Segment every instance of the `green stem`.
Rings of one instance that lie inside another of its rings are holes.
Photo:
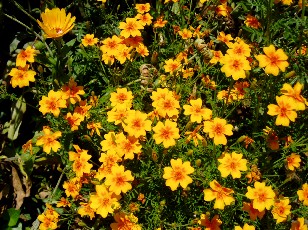
[[[32,20],[36,23],[37,23],[37,20],[25,10],[23,8],[20,4],[13,0],[10,1],[13,2],[15,6],[25,14]]]
[[[271,40],[270,36],[271,32],[270,34],[271,19],[272,5],[273,7],[274,0],[269,0],[267,10],[267,23],[265,36],[266,40],[266,44],[269,45],[270,45]]]

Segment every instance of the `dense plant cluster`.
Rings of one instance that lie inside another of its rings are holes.
[[[308,67],[307,0],[285,0],[196,0],[119,1],[103,0],[73,1],[41,1],[41,5],[28,1],[27,7],[22,1],[10,0],[3,10],[3,17],[19,25],[10,47],[10,55],[2,78],[0,102],[1,107],[0,188],[0,224],[6,229],[116,229],[123,230],[204,229],[208,230],[227,229],[281,229],[304,230],[308,225],[308,132],[307,99]]]

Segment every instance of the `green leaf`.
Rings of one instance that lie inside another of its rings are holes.
[[[16,210],[15,208],[11,208],[7,210],[8,216],[9,214],[9,219],[8,226],[11,227],[15,226],[17,224],[20,214],[20,209]]]

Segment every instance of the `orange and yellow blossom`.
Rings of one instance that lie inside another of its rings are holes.
[[[56,117],[58,117],[60,113],[60,108],[66,108],[66,101],[62,98],[63,94],[62,91],[56,91],[51,90],[50,92],[49,90],[48,96],[43,96],[39,103],[40,106],[39,111],[43,113],[44,116],[47,113],[51,113]]]
[[[100,215],[104,218],[106,218],[109,213],[113,213],[115,209],[119,208],[120,206],[119,202],[117,201],[121,198],[119,195],[115,195],[113,192],[109,191],[106,185],[102,184],[103,185],[96,185],[96,194],[91,195],[90,198],[90,207],[95,210],[96,213]]]
[[[295,168],[299,168],[300,166],[301,158],[300,160],[300,155],[293,153],[291,155],[286,158],[287,168],[292,171],[296,170],[295,169]]]
[[[179,61],[171,59],[169,59],[165,61],[165,63],[164,68],[166,73],[174,74],[178,71],[179,71],[181,67],[181,63]]]
[[[184,110],[184,115],[190,115],[190,121],[193,122],[201,123],[202,119],[206,120],[210,120],[212,117],[212,112],[211,110],[206,108],[202,108],[202,102],[201,98],[199,98],[195,100],[190,100],[190,104],[192,105],[185,105],[183,106]]]
[[[119,106],[121,107],[115,107],[110,111],[107,112],[107,121],[110,122],[114,122],[115,125],[122,124],[124,125],[124,120],[128,117],[130,113],[134,113],[134,111],[129,109],[128,108],[124,106],[123,107]]]
[[[226,188],[222,186],[215,180],[214,180],[210,182],[210,189],[204,189],[203,194],[204,192],[204,200],[207,201],[211,201],[215,199],[214,209],[224,209],[226,205],[229,205],[236,200],[230,195],[235,192],[232,189]]]
[[[150,3],[146,3],[144,4],[136,4],[135,9],[137,9],[137,11],[139,14],[143,14],[149,11],[151,6],[150,7]]]
[[[21,50],[17,56],[16,61],[16,66],[25,67],[27,62],[33,63],[34,62],[34,58],[36,54],[36,50],[30,46],[26,46],[28,47],[24,50]]]
[[[165,25],[168,21],[167,20],[163,20],[163,16],[159,16],[161,17],[158,17],[154,23],[153,28],[161,28],[165,26]]]
[[[121,22],[119,23],[119,27],[117,27],[121,29],[120,35],[124,37],[125,38],[127,38],[131,36],[141,36],[141,32],[139,30],[144,28],[140,22],[135,18],[126,18],[126,22]]]
[[[64,182],[63,185],[64,190],[65,188],[65,193],[67,197],[72,196],[72,198],[74,198],[78,196],[79,194],[80,188],[81,190],[81,185],[80,178],[76,177],[74,178]]]
[[[104,135],[104,140],[101,141],[100,144],[102,147],[101,151],[107,152],[112,151],[112,152],[117,150],[117,143],[116,145],[117,134],[112,131],[110,131],[110,132]]]
[[[25,65],[24,67],[12,68],[8,75],[12,77],[10,81],[11,84],[13,88],[17,87],[18,86],[20,88],[27,86],[29,86],[30,82],[35,82],[35,78],[34,77],[36,74],[36,72],[32,70],[29,70],[29,65]]]
[[[297,221],[293,221],[291,225],[291,229],[289,230],[307,230],[308,228],[308,227],[305,223],[305,219],[302,217],[300,218],[298,218]]]
[[[124,45],[122,43],[123,41],[124,40],[115,35],[114,34],[111,38],[109,37],[105,39],[102,41],[103,45],[100,48],[101,51],[106,54],[111,55],[116,55],[119,49]]]
[[[175,116],[177,116],[179,113],[180,106],[179,101],[175,98],[173,94],[167,94],[165,97],[155,101],[154,100],[152,104],[160,116],[165,118],[168,116],[169,118]]]
[[[138,14],[134,17],[137,19],[138,19],[142,26],[150,25],[152,22],[153,17],[148,13],[144,14]]]
[[[252,225],[248,225],[246,222],[243,227],[243,228],[239,226],[235,226],[234,230],[255,230],[255,227]]]
[[[213,56],[209,62],[209,63],[213,64],[217,64],[223,57],[223,55],[221,51],[212,51],[213,55]]]
[[[244,20],[245,25],[252,28],[257,29],[261,28],[261,24],[256,17],[253,16],[249,14],[246,17],[245,22]]]
[[[116,107],[121,106],[129,109],[132,105],[133,96],[131,91],[129,91],[125,88],[117,88],[117,91],[110,94],[110,98],[111,106]]]
[[[69,154],[69,159],[70,161],[74,161],[72,168],[74,172],[75,172],[77,177],[82,177],[84,173],[90,173],[90,171],[93,166],[92,164],[88,163],[89,160],[92,156],[88,154],[87,155],[88,150],[84,150],[79,148],[78,146],[74,145],[75,150],[77,147],[77,153],[70,151]]]
[[[67,121],[69,124],[71,128],[71,131],[75,131],[79,129],[78,128],[80,124],[84,119],[85,117],[78,113],[72,113],[74,114],[68,113],[64,116],[64,117]]]
[[[136,50],[138,54],[139,52],[140,56],[145,57],[149,55],[149,51],[148,51],[147,47],[142,44],[140,44],[137,48],[136,46]]]
[[[275,202],[272,211],[271,211],[273,215],[273,218],[276,219],[276,223],[278,223],[286,221],[288,216],[291,212],[291,205],[289,205],[290,201],[289,198],[282,198],[276,201]]]
[[[131,57],[131,52],[132,48],[131,47],[123,46],[122,45],[121,49],[118,50],[117,54],[115,54],[115,58],[121,63],[119,64],[125,64],[123,63],[127,60],[131,61],[132,60]]]
[[[92,46],[98,43],[98,38],[94,38],[94,34],[86,34],[83,39],[81,39],[83,46],[87,47],[88,46]]]
[[[302,190],[298,190],[297,193],[298,196],[300,201],[303,201],[303,204],[306,206],[308,206],[308,183],[304,183],[302,186]]]
[[[65,9],[54,8],[52,9],[46,9],[44,13],[41,13],[42,22],[38,20],[37,21],[39,25],[43,30],[45,33],[47,38],[56,38],[61,37],[65,34],[69,32],[74,27],[75,17],[71,17],[71,14],[66,15]]]
[[[112,151],[110,151],[106,153],[102,153],[101,157],[99,159],[100,162],[102,162],[102,165],[97,170],[97,174],[94,176],[99,180],[101,180],[106,177],[106,176],[111,174],[111,168],[119,162],[123,161],[122,160],[118,154]]]
[[[125,121],[126,125],[124,125],[124,130],[131,136],[138,138],[141,136],[145,136],[146,135],[146,131],[151,131],[151,125],[152,123],[148,118],[147,114],[144,113],[137,110],[129,114]]]
[[[138,218],[131,213],[128,215],[123,212],[117,212],[114,216],[116,223],[114,223],[110,224],[111,230],[140,230],[142,229],[140,225],[138,223],[137,225],[138,219]]]
[[[270,45],[269,47],[264,47],[263,50],[265,54],[266,55],[257,55],[256,58],[259,62],[259,66],[262,68],[266,67],[265,68],[265,73],[267,74],[271,74],[275,76],[277,76],[278,75],[280,70],[284,73],[287,66],[288,68],[289,64],[287,61],[288,57],[284,52],[282,49],[280,49],[276,50],[274,46]]]
[[[182,29],[184,30],[178,32],[179,34],[182,38],[182,39],[186,40],[191,38],[193,34],[191,31],[185,28],[186,29]]]
[[[84,95],[85,93],[84,89],[83,91],[83,86],[77,86],[77,84],[74,79],[75,78],[70,78],[69,82],[62,87],[62,93],[63,91],[62,98],[64,99],[68,99],[71,104],[75,104],[76,102],[80,102],[81,100],[80,95]]]
[[[179,185],[183,188],[185,189],[188,185],[188,184],[192,183],[192,178],[188,175],[193,173],[195,168],[191,167],[189,160],[183,163],[181,159],[171,159],[170,164],[171,162],[171,167],[165,167],[164,169],[164,173],[163,178],[166,179],[166,186],[170,187],[172,191],[175,191]]]
[[[304,85],[299,82],[298,82],[294,85],[294,89],[290,84],[286,83],[284,84],[281,90],[281,93],[284,95],[293,99],[294,103],[296,106],[296,110],[305,110],[305,105],[308,105],[308,103],[306,99],[301,95],[301,91]]]
[[[235,80],[237,80],[240,78],[246,78],[245,70],[246,71],[251,70],[251,68],[248,61],[245,56],[232,56],[228,54],[225,55],[225,56],[221,58],[220,63],[223,64],[221,71],[224,72],[227,77],[233,76],[231,77]]]
[[[56,229],[58,228],[57,223],[59,220],[59,214],[53,209],[51,205],[47,203],[46,206],[47,207],[44,213],[41,214],[36,218],[41,222],[39,226],[39,230],[45,230]]]
[[[88,203],[80,202],[80,208],[79,206],[77,213],[78,211],[78,213],[81,217],[88,216],[89,216],[90,220],[92,220],[95,216],[95,212],[90,206],[91,203],[89,201]]]
[[[244,154],[238,154],[235,152],[230,153],[232,154],[227,153],[223,154],[218,160],[221,164],[218,166],[218,170],[221,172],[221,176],[223,177],[227,177],[230,173],[233,179],[242,177],[241,176],[241,171],[246,171],[247,169],[247,161],[246,159],[242,159],[243,155]]]
[[[243,202],[243,206],[242,210],[245,211],[247,211],[251,220],[254,221],[258,218],[257,217],[260,219],[262,219],[265,213],[265,210],[261,211],[261,212],[253,207],[253,203],[252,202],[248,203],[247,202]]]
[[[90,132],[90,136],[94,136],[93,135],[95,131],[97,135],[100,136],[101,136],[99,128],[100,130],[102,127],[100,122],[94,123],[96,122],[89,122],[87,125],[87,129],[88,129],[92,130]]]
[[[125,170],[124,166],[115,164],[111,169],[111,173],[106,176],[105,185],[109,186],[109,191],[113,192],[117,195],[120,195],[121,192],[126,193],[127,191],[132,189],[132,187],[130,183],[128,182],[132,182],[134,179],[134,177],[132,175],[130,170]]]
[[[117,146],[117,152],[123,152],[124,154],[124,159],[134,159],[134,154],[137,154],[141,152],[141,149],[142,147],[139,142],[137,138],[133,136],[128,136],[126,137],[123,133],[119,133],[116,140]]]
[[[255,182],[254,184],[254,188],[253,188],[249,186],[247,187],[248,191],[245,195],[250,199],[251,199],[253,203],[253,207],[261,212],[265,210],[265,209],[269,210],[272,206],[274,203],[275,194],[271,187],[272,186],[267,186],[266,187],[265,182]]]
[[[176,143],[176,139],[180,138],[179,131],[179,130],[177,127],[177,123],[169,120],[166,120],[164,125],[160,120],[157,124],[153,129],[154,132],[153,137],[156,143],[157,144],[158,144],[162,143],[165,148],[167,148],[175,145]]]
[[[52,152],[57,152],[61,147],[61,143],[56,140],[63,135],[62,134],[59,130],[53,133],[52,134],[50,127],[46,126],[43,127],[43,132],[44,134],[37,139],[36,145],[41,146],[39,145],[43,145],[43,151],[49,154],[52,149],[54,151]]]
[[[247,44],[243,41],[238,41],[240,42],[236,42],[227,44],[229,48],[227,51],[227,55],[228,53],[231,57],[238,56],[242,56],[246,57],[246,58],[250,56],[251,49],[250,48],[248,44]]]
[[[204,132],[209,133],[209,137],[214,139],[214,144],[216,145],[221,144],[225,145],[227,144],[227,140],[225,136],[226,135],[230,136],[233,135],[232,128],[233,130],[233,126],[231,124],[227,124],[227,121],[224,119],[219,118],[215,118],[211,121],[205,121],[204,124]]]
[[[297,115],[296,110],[295,112],[296,107],[292,99],[284,95],[279,97],[277,96],[276,95],[276,100],[278,105],[272,104],[268,105],[268,110],[267,114],[271,115],[272,116],[277,116],[275,123],[276,125],[289,126],[290,121],[292,121],[294,122],[297,117]]]
[[[61,197],[62,198],[58,201],[56,206],[59,207],[71,207],[71,203],[66,199],[67,198]]]
[[[227,36],[222,30],[217,37],[217,40],[223,42],[227,44],[227,45],[231,43],[232,42],[229,42],[233,40],[233,36],[232,38],[231,34],[227,34]]]
[[[226,5],[228,4],[226,3],[219,5],[215,8],[217,9],[215,10],[217,15],[226,17],[230,16],[230,12],[232,11],[232,8]]]
[[[203,230],[220,230],[220,226],[222,223],[223,222],[219,219],[219,215],[215,215],[211,220],[209,214],[209,213],[205,214],[201,214],[200,219],[198,222],[198,224],[206,228]],[[199,229],[201,230],[201,228]]]

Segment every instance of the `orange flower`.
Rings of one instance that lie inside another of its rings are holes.
[[[220,230],[220,226],[222,223],[223,222],[219,219],[219,215],[215,215],[212,219],[211,221],[209,218],[209,214],[201,214],[200,221],[199,219],[198,224],[205,227],[205,230]]]
[[[206,189],[202,192],[204,192],[204,200],[207,201],[211,201],[215,199],[214,209],[224,209],[225,206],[230,204],[235,201],[231,194],[235,192],[232,189],[226,188],[222,186],[215,180],[213,180],[210,184],[211,189]]]
[[[117,148],[117,152],[123,152],[124,154],[124,159],[134,159],[134,154],[136,154],[140,152],[142,147],[139,142],[137,138],[132,136],[128,136],[126,137],[123,133],[119,133],[121,134],[118,134],[116,140]]]
[[[292,171],[296,170],[295,169],[295,168],[299,168],[300,166],[301,158],[300,160],[300,155],[293,153],[291,155],[286,158],[287,164],[287,168]]]
[[[307,206],[308,206],[308,183],[305,183],[304,185],[303,183],[302,190],[298,190],[297,193],[299,197],[299,200],[304,202],[302,203]]]
[[[259,62],[259,66],[262,68],[265,67],[265,73],[268,74],[272,74],[276,77],[279,73],[279,69],[280,70],[284,73],[287,66],[288,68],[289,64],[287,61],[288,57],[284,52],[282,49],[280,49],[276,50],[274,46],[270,45],[269,47],[264,47],[263,50],[265,54],[266,55],[257,55],[256,58]]]
[[[149,11],[150,9],[150,4],[148,3],[144,3],[146,4],[136,4],[135,9],[137,9],[137,12],[141,14],[143,14]]]
[[[240,78],[246,78],[245,70],[246,71],[251,70],[251,68],[249,64],[249,61],[243,56],[235,56],[227,54],[222,58],[221,57],[220,63],[223,64],[221,71],[225,73],[227,77],[233,76],[231,77],[235,80],[237,80]]]
[[[213,51],[212,50],[213,56],[209,62],[209,63],[214,64],[218,63],[222,59],[223,55],[221,51]]]
[[[286,83],[284,84],[281,90],[282,94],[286,96],[291,98],[294,102],[296,106],[296,110],[305,110],[305,105],[308,105],[308,103],[306,99],[301,95],[301,91],[303,87],[303,85],[299,82],[298,82],[294,85],[294,89],[290,84]]]
[[[80,102],[81,100],[80,95],[84,95],[85,93],[83,89],[83,86],[77,86],[77,84],[74,79],[75,78],[70,78],[69,82],[62,87],[62,91],[63,93],[62,95],[63,99],[68,99],[71,104],[75,104],[76,102]]]
[[[79,192],[81,188],[80,178],[76,178],[78,177],[74,178],[68,181],[65,181],[63,184],[63,188],[65,189],[65,193],[67,197],[72,196],[72,198],[74,198],[78,196],[79,194]]]
[[[153,27],[156,28],[161,28],[165,26],[165,25],[168,21],[167,20],[163,20],[163,16],[158,17],[157,19],[154,23]]]
[[[291,212],[290,213],[291,207],[291,205],[289,205],[289,198],[281,198],[281,199],[275,202],[272,210],[273,218],[277,220],[275,221],[278,223],[286,221],[286,220],[288,216]]]
[[[110,94],[110,98],[111,106],[115,107],[122,106],[120,107],[130,108],[132,105],[133,96],[131,91],[127,91],[127,89],[125,88],[117,88],[117,91]]]
[[[67,113],[64,118],[66,119],[69,124],[71,128],[71,131],[75,131],[79,129],[78,128],[80,124],[84,119],[84,116],[80,115],[79,113],[75,113],[71,114],[72,113]]]
[[[260,219],[262,219],[265,213],[265,210],[261,211],[261,212],[253,207],[253,203],[252,202],[248,203],[247,202],[243,202],[243,211],[249,212],[248,213],[249,215],[251,220],[254,221],[258,218],[257,217]]]
[[[47,113],[51,113],[55,116],[58,117],[60,113],[60,108],[66,108],[66,103],[64,99],[62,99],[62,92],[60,91],[54,92],[56,91],[51,90],[50,92],[49,90],[48,96],[43,96],[39,103],[40,106],[39,111],[42,112],[44,116]]]
[[[25,65],[25,67],[12,68],[8,75],[12,77],[10,82],[13,88],[17,87],[18,86],[20,88],[27,86],[29,86],[30,82],[34,82],[35,80],[34,76],[36,75],[36,72],[32,70],[28,70],[29,66],[30,65]]]
[[[153,17],[148,13],[144,14],[138,14],[134,17],[137,19],[138,19],[142,26],[150,25],[152,22]]]
[[[95,217],[95,213],[93,209],[90,207],[90,203],[88,203],[80,202],[80,204],[79,202],[80,206],[78,210],[78,214],[82,216],[80,217],[89,216],[90,220],[91,220]]]
[[[141,36],[141,32],[139,30],[144,28],[139,21],[138,22],[136,18],[126,18],[126,22],[120,22],[119,28],[123,31],[119,32],[121,33],[119,34],[125,38],[128,38],[130,36]]]
[[[192,105],[185,105],[183,106],[184,110],[184,115],[190,115],[190,121],[193,122],[201,123],[202,119],[206,120],[210,120],[212,117],[212,112],[211,110],[206,108],[202,108],[202,102],[201,98],[199,98],[195,100],[190,100],[190,104]]]
[[[246,17],[245,22],[244,20],[245,25],[252,28],[257,29],[261,28],[261,24],[256,17],[252,16],[249,13]]]
[[[143,113],[139,111],[135,111],[135,112],[130,113],[128,117],[127,117],[125,121],[126,125],[124,125],[124,130],[131,136],[138,138],[141,136],[145,136],[146,135],[146,131],[150,131],[152,122],[151,121],[147,119],[147,114]]]
[[[110,55],[115,55],[123,44],[120,43],[124,40],[115,35],[114,34],[111,38],[107,38],[102,41],[103,45],[100,48],[101,51]]]
[[[246,222],[243,227],[243,228],[239,226],[235,226],[234,230],[255,230],[255,227],[252,225],[248,225]]]
[[[141,230],[141,226],[137,224],[138,220],[139,219],[132,214],[130,214],[128,215],[123,212],[117,212],[114,216],[116,223],[112,223],[111,226],[110,224],[111,230]]]
[[[250,56],[251,49],[250,49],[248,44],[247,44],[243,41],[238,41],[240,42],[236,42],[227,44],[229,48],[227,51],[228,54],[233,57],[234,56],[242,56],[246,57],[246,58]]]
[[[157,145],[158,144],[163,143],[163,145],[166,149],[167,148],[171,146],[174,146],[176,143],[175,139],[176,139],[180,138],[179,131],[179,130],[177,127],[177,123],[169,120],[166,120],[164,125],[163,123],[159,121],[155,127],[153,127],[153,131],[154,131],[153,137]]]
[[[242,177],[241,176],[241,171],[246,171],[247,169],[247,165],[246,167],[247,161],[246,159],[242,159],[243,154],[237,154],[236,152],[232,152],[231,154],[226,153],[221,156],[218,160],[221,164],[218,166],[218,170],[221,172],[221,176],[223,177],[227,177],[230,173],[233,179]]]
[[[140,44],[137,48],[136,46],[136,50],[138,54],[139,52],[140,56],[145,57],[149,55],[149,51],[148,51],[147,47],[142,44]]]
[[[232,10],[232,8],[228,6],[227,7],[227,3],[223,4],[217,6],[215,12],[216,10],[216,14],[219,16],[223,16],[226,17],[230,15],[230,13]]]
[[[255,182],[254,185],[255,188],[253,188],[249,186],[247,187],[248,191],[245,196],[252,200],[253,204],[253,207],[261,212],[265,210],[265,209],[269,210],[272,206],[274,204],[274,200],[275,194],[271,187],[272,186],[267,186],[266,187],[265,182],[261,183],[259,182]]]
[[[169,59],[165,61],[165,65],[164,66],[165,72],[172,74],[173,74],[180,70],[181,65],[179,61],[171,59]]]
[[[219,118],[215,118],[211,121],[205,121],[204,124],[204,132],[209,133],[209,137],[214,139],[214,144],[216,145],[221,144],[225,145],[227,144],[227,140],[225,136],[226,135],[231,136],[229,135],[233,135],[232,128],[233,130],[233,126],[231,124],[227,124],[227,121],[224,119]]]
[[[180,107],[178,99],[177,101],[173,94],[170,93],[165,96],[165,97],[155,101],[152,104],[153,106],[157,111],[160,116],[166,118],[167,116],[170,118],[179,114],[179,109]]]
[[[98,43],[98,38],[94,38],[94,34],[86,34],[82,40],[82,44],[86,47],[88,46],[92,46]]]
[[[34,58],[36,54],[36,50],[31,47],[32,46],[26,46],[28,47],[24,50],[21,50],[19,54],[17,56],[16,62],[16,66],[25,67],[27,62],[33,63],[34,62]]]
[[[193,34],[192,33],[191,31],[187,29],[183,29],[183,30],[178,32],[179,34],[182,38],[182,39],[186,40],[191,38]]]
[[[93,166],[92,164],[88,163],[88,161],[91,157],[92,156],[86,153],[89,151],[81,149],[78,146],[74,145],[74,147],[77,151],[77,153],[70,151],[69,154],[69,159],[70,161],[74,161],[73,164],[72,168],[74,172],[75,172],[77,177],[82,177],[84,173],[86,174],[90,173],[90,171]]]
[[[233,39],[231,35],[232,34],[228,34],[226,35],[222,30],[217,37],[217,40],[223,42],[227,44],[227,45],[231,43],[230,41],[234,40]]]
[[[41,146],[39,145],[43,145],[43,151],[49,154],[52,149],[54,151],[52,152],[56,152],[61,148],[61,144],[55,139],[57,139],[62,136],[62,133],[59,131],[54,132],[56,133],[52,133],[51,130],[48,126],[44,126],[43,129],[43,136],[40,136],[37,140],[36,145]]]
[[[305,223],[305,219],[303,218],[298,218],[297,221],[293,221],[291,227],[291,229],[289,230],[307,230],[307,225]]]

